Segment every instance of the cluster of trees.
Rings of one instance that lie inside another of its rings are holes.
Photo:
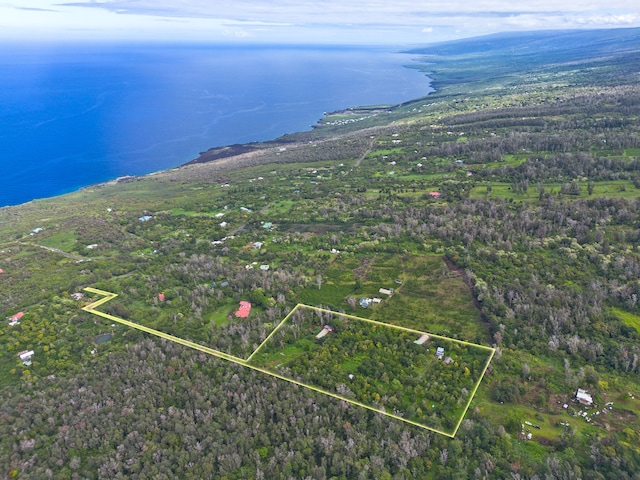
[[[596,435],[582,439],[570,435],[563,439],[563,452],[548,455],[543,461],[530,461],[516,449],[503,428],[471,411],[455,440],[404,425],[380,415],[323,396],[170,343],[146,339],[106,358],[98,358],[80,367],[75,374],[7,391],[2,396],[0,425],[6,433],[0,437],[0,468],[9,475],[39,478],[237,478],[424,478],[432,474],[440,478],[504,477],[516,473],[523,478],[607,478],[610,472],[634,471],[637,467],[631,451],[610,437]],[[577,458],[577,450],[590,451],[586,460]],[[45,393],[46,388],[55,390],[55,396]]]

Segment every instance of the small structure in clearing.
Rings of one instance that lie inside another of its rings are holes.
[[[32,360],[31,360],[34,354],[34,350],[26,350],[19,353],[18,354],[19,358],[20,358],[25,366],[29,366],[32,364]]]
[[[24,315],[24,313],[22,312],[18,312],[18,313],[9,318],[9,325],[12,326],[16,325],[20,323],[19,321]]]
[[[388,289],[380,288],[379,291],[380,294],[385,294],[389,296],[390,296],[393,294],[394,290],[393,288]]]
[[[429,340],[429,335],[427,334],[423,334],[420,338],[414,341],[415,344],[422,345]]]
[[[333,328],[331,326],[327,325],[325,325],[321,331],[316,335],[316,339],[320,339],[324,337],[327,333],[333,332]]]
[[[235,316],[241,318],[246,318],[249,316],[251,309],[251,303],[246,301],[241,301],[240,304],[239,309],[236,311]]]
[[[436,353],[436,357],[441,360],[444,356],[444,353],[445,351],[443,347],[437,347]]]
[[[359,305],[363,308],[368,308],[372,303],[372,299],[367,297],[362,297],[359,301]]]
[[[165,294],[163,293],[159,293],[158,295],[158,299],[160,302],[164,302],[165,300]]]
[[[593,402],[593,397],[584,390],[580,388],[579,387],[575,395],[576,400],[581,404],[587,406],[592,406]]]

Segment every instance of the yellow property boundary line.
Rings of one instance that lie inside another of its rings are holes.
[[[416,330],[341,313],[302,304],[298,304],[280,323],[255,350],[246,360],[154,329],[96,310],[100,306],[117,297],[119,295],[90,287],[86,287],[85,291],[103,296],[104,297],[82,308],[86,312],[117,322],[124,325],[188,347],[237,364],[245,367],[349,403],[442,435],[454,438],[466,414],[493,357],[497,349],[433,334],[428,334],[429,336],[464,345],[471,346],[489,351],[490,355],[462,413],[452,433],[445,432],[399,416],[347,398],[311,385],[306,384],[254,365],[248,363],[251,359],[287,321],[299,308],[307,308],[340,316],[421,335],[427,333]]]

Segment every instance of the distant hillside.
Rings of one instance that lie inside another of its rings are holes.
[[[503,33],[435,44],[410,50],[406,53],[421,54],[429,67],[422,68],[434,78],[436,88],[441,92],[448,86],[456,85],[456,91],[460,90],[461,85],[473,82],[473,92],[483,86],[487,88],[506,86],[505,80],[511,79],[519,85],[531,84],[533,74],[557,74],[563,72],[570,75],[565,79],[567,84],[580,85],[610,83],[612,74],[622,78],[627,77],[627,82],[637,82],[639,73],[635,66],[640,55],[640,28],[624,29],[519,32]],[[615,66],[615,72],[610,71]]]
[[[598,55],[626,53],[636,51],[640,48],[640,28],[622,29],[584,30],[551,31],[517,32],[502,33],[441,43],[411,50],[407,53],[414,53],[431,55],[452,56],[478,54],[497,54],[502,53],[514,56],[528,55],[542,58],[547,55],[559,55],[576,58],[592,58]]]

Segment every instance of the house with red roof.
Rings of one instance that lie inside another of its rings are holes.
[[[235,316],[241,318],[247,318],[249,315],[251,310],[251,306],[250,302],[245,301],[241,301],[239,307],[240,308],[236,311]]]
[[[24,313],[23,312],[19,312],[13,316],[9,318],[9,325],[12,326],[16,325],[20,323],[19,321],[24,315]]]

